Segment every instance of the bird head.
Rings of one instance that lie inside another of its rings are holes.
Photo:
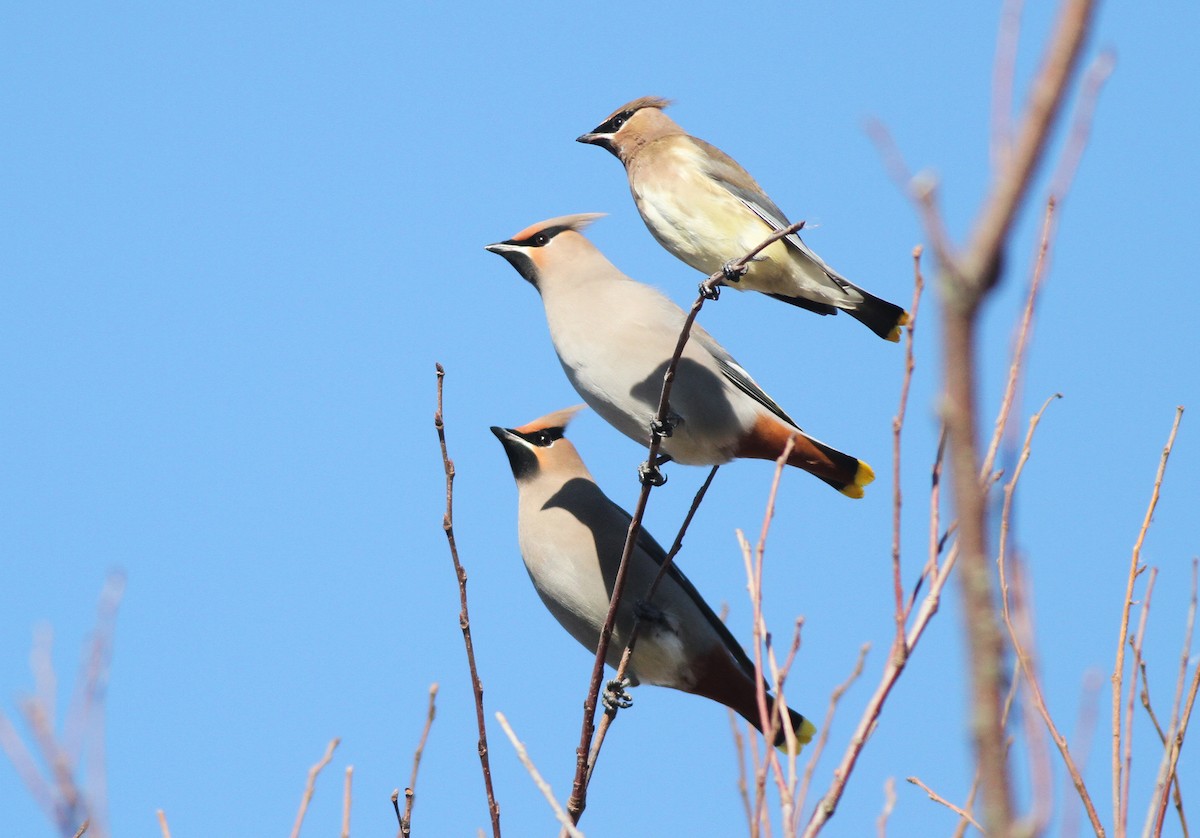
[[[647,144],[663,136],[683,133],[682,129],[662,111],[672,103],[665,98],[648,96],[636,99],[618,108],[592,131],[578,137],[577,142],[596,145],[609,151],[625,163]]]
[[[516,428],[491,427],[491,431],[499,439],[507,454],[514,477],[519,483],[542,474],[560,472],[575,472],[586,474],[586,470],[574,446],[564,438],[565,430],[570,421],[585,405],[580,404],[551,413]]]
[[[579,232],[605,213],[583,213],[552,218],[527,227],[508,240],[484,246],[486,250],[501,255],[530,283],[539,288],[539,279],[556,264],[566,264],[583,250],[594,251],[594,246]]]

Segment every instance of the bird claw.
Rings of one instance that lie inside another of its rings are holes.
[[[730,260],[723,265],[721,269],[725,283],[738,283],[748,270],[747,265],[736,266],[734,260]]]
[[[699,284],[699,293],[705,300],[714,301],[718,300],[720,295],[720,287],[716,284],[710,285],[707,280]]]
[[[640,599],[633,602],[633,610],[637,619],[645,623],[661,624],[666,622],[666,614],[663,610],[653,603],[647,600]]]
[[[658,419],[651,420],[650,429],[651,434],[663,438],[671,437],[675,428],[678,424],[678,418],[673,416],[669,416],[660,422]]]
[[[631,707],[633,702],[632,697],[627,694],[626,689],[631,683],[629,677],[608,681],[601,697],[602,703],[607,711],[614,713],[619,709],[627,709]]]
[[[638,474],[640,482],[644,485],[659,487],[663,485],[667,482],[667,478],[660,470],[656,464],[647,461],[640,464],[638,468]]]

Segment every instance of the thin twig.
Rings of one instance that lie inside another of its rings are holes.
[[[349,838],[350,834],[351,790],[353,767],[354,766],[350,765],[345,768],[345,775],[343,799],[343,814],[342,821],[341,838]]]
[[[831,692],[828,707],[822,724],[819,729],[817,741],[813,746],[810,757],[806,765],[797,798],[796,809],[798,813],[805,805],[815,769],[827,744],[838,704],[843,696],[862,674],[866,658],[870,648],[870,643],[864,643],[860,648],[854,668],[848,677]]]
[[[585,702],[579,745],[576,751],[576,770],[566,808],[574,824],[578,822],[586,806],[587,787],[590,780],[588,765],[595,725],[595,712],[617,610],[622,596],[629,561],[638,537],[652,485],[649,480],[643,480],[637,503],[631,519],[618,569],[614,578],[608,613],[599,635],[595,659]],[[647,462],[653,466],[657,461],[663,438],[655,429],[663,427],[669,415],[669,398],[676,371],[696,318],[707,299],[724,278],[724,269],[712,274],[704,283],[684,322],[673,354],[666,367],[658,406],[650,428]],[[731,272],[744,269],[761,251],[775,242],[802,229],[804,222],[797,222],[773,233],[751,251],[730,265]]]
[[[705,480],[697,492],[672,545],[647,591],[643,598],[647,602],[652,602],[661,581],[666,575],[682,546],[685,535],[720,466],[713,466]],[[596,727],[588,760],[587,778],[589,782],[607,733],[616,716],[616,708],[605,711]],[[625,648],[613,679],[619,682],[624,679],[636,646],[642,622],[640,617],[635,617]]]
[[[1016,466],[1010,479],[1004,488],[1004,500],[1001,514],[999,554],[997,562],[1000,576],[1002,617],[1026,684],[1026,688],[1035,707],[1060,753],[1074,786],[1080,797],[1096,834],[1103,837],[1104,829],[1079,770],[1070,752],[1067,740],[1058,729],[1049,712],[1035,667],[1029,640],[1032,636],[1032,631],[1019,632],[1014,623],[1007,578],[1008,563],[1007,548],[1015,491],[1019,480],[1030,457],[1033,437],[1040,420],[1052,401],[1062,396],[1056,394],[1046,400],[1030,421]],[[1019,599],[1019,606],[1028,615],[1027,608]]]
[[[909,612],[905,605],[901,569],[901,519],[902,501],[901,478],[901,437],[915,364],[914,357],[914,336],[915,324],[924,282],[920,266],[922,247],[918,244],[912,251],[914,278],[914,290],[906,336],[904,370],[898,408],[892,423],[893,439],[893,526],[892,557],[896,631],[893,654],[902,655],[908,653],[903,644],[905,626]]]
[[[1110,49],[1104,49],[1093,61],[1083,76],[1075,116],[1055,172],[1051,180],[1050,192],[1052,196],[1065,196],[1069,190],[1090,135],[1095,109],[1102,87],[1116,67],[1116,54]]]
[[[425,721],[419,741],[414,753],[412,770],[409,784],[405,790],[406,803],[403,816],[399,816],[400,833],[404,838],[408,838],[411,830],[411,822],[412,812],[415,800],[415,790],[419,766],[430,730],[436,715],[436,698],[439,686],[436,682],[429,687],[428,709]]]
[[[459,559],[453,528],[453,483],[456,472],[454,462],[449,458],[445,434],[443,407],[443,385],[445,374],[444,368],[439,362],[436,366],[437,386],[437,407],[434,422],[439,442],[445,474],[446,502],[443,525],[459,587],[460,597],[459,623],[464,639],[475,703],[477,725],[479,736],[477,747],[481,765],[493,834],[493,838],[501,838],[499,808],[495,798],[491,774],[485,721],[482,683],[478,675],[471,634],[467,595],[467,574]]]
[[[90,825],[90,820],[85,819],[74,834],[73,838],[80,838],[85,834],[88,829]]]
[[[1158,568],[1150,568],[1147,577],[1146,587],[1141,600],[1140,615],[1136,632],[1128,639],[1130,651],[1133,655],[1133,676],[1130,680],[1124,713],[1125,721],[1123,765],[1124,773],[1121,792],[1122,799],[1121,806],[1122,814],[1121,829],[1122,833],[1127,829],[1132,769],[1133,741],[1134,702],[1137,691],[1137,673],[1142,667],[1145,631],[1151,607],[1154,588],[1158,573]]]
[[[737,758],[738,777],[737,784],[739,795],[747,822],[747,834],[752,836],[756,834],[755,822],[748,792],[745,749],[748,740],[742,736],[738,717],[733,710],[727,708],[728,715]]]
[[[878,838],[886,838],[886,829],[887,821],[894,809],[896,801],[895,777],[888,777],[884,784],[885,803],[880,815],[877,819],[877,832]]]
[[[313,794],[316,780],[319,773],[331,760],[334,751],[341,740],[336,737],[330,741],[324,754],[320,760],[310,768],[301,802],[291,834],[291,838],[298,838],[305,815]]]
[[[1176,767],[1190,717],[1200,686],[1200,664],[1195,668],[1189,694],[1181,706],[1182,690],[1191,656],[1190,651],[1197,607],[1197,561],[1193,559],[1192,587],[1178,681],[1166,745],[1158,776],[1144,835],[1152,834],[1150,824],[1153,823],[1153,835],[1160,835],[1163,827],[1169,790],[1172,779],[1177,780]],[[1177,788],[1176,805],[1185,835],[1188,830]]]
[[[1118,643],[1112,679],[1112,717],[1111,724],[1112,748],[1111,752],[1113,823],[1118,836],[1124,834],[1126,820],[1122,817],[1121,794],[1123,772],[1121,758],[1121,701],[1125,663],[1125,645],[1129,622],[1129,614],[1132,606],[1134,584],[1139,571],[1141,552],[1159,497],[1167,463],[1176,438],[1183,412],[1182,406],[1177,408],[1168,440],[1162,451],[1149,504],[1132,551],[1125,595],[1122,606]]]
[[[1020,22],[1023,0],[1005,0],[1002,6],[995,57],[993,63],[991,152],[993,169],[999,170],[1006,166],[1011,152],[1012,107],[1015,71],[1020,32]]]
[[[918,778],[914,776],[906,777],[908,782],[919,787],[928,795],[930,799],[944,806],[959,815],[959,817],[968,822],[982,832],[984,832],[983,828],[974,818],[971,814],[942,797],[930,788]]]
[[[1102,686],[1102,675],[1096,670],[1089,670],[1084,677],[1076,726],[1072,739],[1078,746],[1072,750],[1077,754],[1076,761],[1081,774],[1085,774],[1090,757],[1099,718],[1099,697]],[[1073,838],[1078,832],[1078,809],[1073,807],[1064,807],[1061,835],[1065,838]]]
[[[1198,565],[1197,560],[1193,558],[1191,597],[1186,622],[1183,647],[1172,712],[1171,724],[1175,725],[1191,654],[1191,640],[1193,635],[1197,606],[1197,583]],[[1135,653],[1138,657],[1136,664],[1142,676],[1141,704],[1146,711],[1157,733],[1161,744],[1166,747],[1168,738],[1153,709],[1150,694],[1146,663],[1140,659],[1140,649],[1135,649]],[[1188,836],[1189,832],[1183,806],[1182,797],[1178,775],[1173,778],[1175,807],[1181,822],[1181,826],[1184,838]]]
[[[156,810],[156,814],[160,827],[162,838],[171,838],[171,835],[167,820],[163,809]]]
[[[767,774],[773,773],[782,792],[788,788],[773,743],[781,724],[786,731],[791,725],[782,725],[782,721],[770,712],[767,701],[763,646],[770,642],[762,612],[762,590],[765,549],[783,469],[794,448],[795,436],[791,435],[776,463],[760,530],[760,535],[752,555],[749,545],[739,529],[737,535],[742,551],[747,574],[752,611],[756,696],[766,752],[755,778],[755,803],[758,816],[763,817],[766,801],[765,787]],[[783,799],[785,824],[790,823],[790,796],[785,793]],[[796,745],[793,734],[788,746],[791,753],[795,753]]]
[[[1025,363],[1033,316],[1046,271],[1057,203],[1052,195],[1047,201],[1035,263],[1014,345],[1004,392],[993,428],[993,433],[980,472],[986,477],[992,474],[996,457],[1008,423]]]
[[[573,838],[583,838],[583,834],[570,819],[555,797],[549,785],[543,778],[529,756],[525,747],[514,732],[503,713],[496,711],[495,716],[511,743],[519,759],[549,804],[555,816],[567,834]]]

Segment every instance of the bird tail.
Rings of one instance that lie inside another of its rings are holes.
[[[787,464],[807,471],[833,487],[846,496],[857,499],[864,497],[864,487],[875,479],[874,471],[868,464],[799,432],[796,436],[795,446]]]
[[[801,751],[803,747],[811,742],[817,730],[814,724],[798,712],[788,708],[789,723],[797,742],[797,754]],[[778,749],[786,751],[787,743],[787,732],[780,727],[777,712],[776,698],[768,694],[767,699],[772,727],[777,727],[772,744]],[[743,714],[752,724],[762,732],[761,722],[756,707],[751,715]]]
[[[880,337],[893,342],[899,342],[902,327],[910,322],[910,315],[901,307],[871,294],[855,286],[855,290],[862,295],[863,301],[854,308],[846,308],[846,313],[865,325]]]
[[[791,727],[797,742],[797,753],[806,745],[811,742],[817,730],[814,724],[799,713],[788,708],[788,713]],[[777,732],[773,745],[781,750],[786,751],[787,743],[786,732],[781,729]],[[772,697],[772,712],[774,713],[774,701]]]

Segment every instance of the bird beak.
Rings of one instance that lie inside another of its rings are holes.
[[[537,456],[533,449],[512,429],[508,429],[493,425],[490,429],[504,447],[507,456],[515,479],[520,480],[522,477],[537,471]]]
[[[486,245],[484,250],[500,255],[513,266],[522,277],[537,288],[537,268],[527,249],[511,242],[506,241]]]
[[[616,148],[611,136],[612,135],[596,133],[586,133],[576,138],[576,142],[595,145],[605,149],[614,154],[618,154]]]

